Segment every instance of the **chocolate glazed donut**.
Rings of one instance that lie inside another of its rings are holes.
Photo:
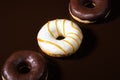
[[[5,80],[47,80],[47,73],[45,61],[44,59],[39,53],[31,51],[21,51],[17,52],[11,55],[7,60],[3,66],[2,73],[2,79]]]
[[[101,20],[107,17],[110,11],[110,0],[70,0],[69,7],[69,11],[72,17],[76,20],[83,23],[93,23],[97,21]]]

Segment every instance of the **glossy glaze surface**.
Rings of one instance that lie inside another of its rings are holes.
[[[41,54],[33,51],[24,50],[26,51],[20,51],[13,53],[12,54],[6,61],[4,64],[2,71],[2,77],[6,80],[40,80],[38,79],[43,80],[42,76],[46,73],[44,73],[45,71],[45,62],[44,58],[40,55]]]
[[[119,18],[120,11],[117,9],[120,9],[118,0],[112,0],[112,12],[111,16],[108,20],[101,23],[92,24],[88,25],[78,23],[78,25],[82,25],[82,31],[84,35],[83,44],[80,45],[82,46],[76,54],[71,56],[71,57],[60,59],[46,57],[48,58],[49,66],[49,72],[51,73],[49,79],[52,80],[118,80],[120,79],[119,75],[120,71],[120,34],[120,16]],[[58,18],[66,18],[72,20],[71,15],[70,17],[68,8],[69,2],[69,0],[17,0],[5,0],[0,2],[0,54],[0,68],[1,70],[3,64],[11,53],[15,52],[19,50],[33,50],[38,52],[43,53],[38,46],[36,37],[39,30],[47,21],[52,20]]]
[[[69,7],[69,8],[71,15],[81,20],[83,20],[92,21],[90,22],[95,21],[93,22],[100,20],[101,19],[105,20],[104,19],[109,12],[110,10],[110,1],[108,0],[70,0]]]

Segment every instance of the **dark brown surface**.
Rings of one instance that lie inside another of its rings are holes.
[[[117,2],[112,2],[112,13],[109,19],[104,22],[93,24],[86,25],[82,24],[81,23],[82,30],[84,34],[84,39],[81,47],[78,52],[70,57],[66,58],[61,58],[61,59],[46,57],[48,61],[49,73],[52,73],[48,76],[50,76],[48,80],[120,80],[120,28],[120,16],[119,18],[120,11],[116,11],[120,9],[118,2],[115,0],[113,0]],[[5,1],[0,1],[0,38],[0,69],[5,61],[11,53],[12,53],[19,50],[31,50],[35,51],[40,52],[36,39],[37,33],[41,26],[45,24],[48,20],[59,18],[64,18],[72,20],[72,19],[69,14],[68,9],[69,0],[30,0],[23,0],[25,1],[17,0],[14,1],[10,0],[3,0]]]

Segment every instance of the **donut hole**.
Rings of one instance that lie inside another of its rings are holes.
[[[65,38],[64,36],[59,36],[55,39],[60,40],[61,40]]]
[[[22,62],[17,65],[17,69],[18,73],[25,74],[30,72],[30,66],[28,66],[28,64],[24,62]]]
[[[94,8],[96,6],[94,2],[91,2],[89,1],[85,3],[84,6],[88,8]]]

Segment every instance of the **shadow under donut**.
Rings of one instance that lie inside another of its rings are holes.
[[[120,9],[119,11],[120,7],[120,4],[118,0],[110,0],[111,2],[111,10],[109,18],[108,16],[108,21],[111,21],[119,17],[120,15]]]
[[[67,58],[68,59],[78,59],[82,58],[91,54],[91,53],[95,48],[97,44],[97,38],[95,34],[90,30],[86,29],[82,27],[81,29],[83,33],[84,36],[83,37],[82,43],[80,47],[76,53],[68,57]],[[66,59],[66,58],[65,58],[65,59]]]
[[[120,9],[119,11],[120,7],[119,0],[109,0],[109,9],[110,9],[107,14],[107,16],[104,20],[102,19],[97,20],[97,22],[93,23],[90,24],[102,24],[110,22],[114,20],[119,17],[120,17]],[[85,24],[80,22],[79,22],[73,19],[71,15],[69,14],[70,19],[78,23]]]
[[[119,8],[120,10],[120,5],[118,0],[110,0],[110,12],[108,16],[105,20],[104,22],[103,21],[99,22],[99,23],[103,22],[104,23],[107,23],[112,21],[118,18],[119,16],[120,18],[120,12]]]
[[[48,76],[47,80],[61,80],[61,72],[59,71],[61,71],[57,63],[54,61],[50,59],[47,59],[47,64],[48,72]]]
[[[97,44],[97,38],[93,31],[89,30],[90,29],[81,28],[84,36],[83,41],[80,48],[77,52],[80,56],[81,57],[83,57],[89,55],[95,48]]]

